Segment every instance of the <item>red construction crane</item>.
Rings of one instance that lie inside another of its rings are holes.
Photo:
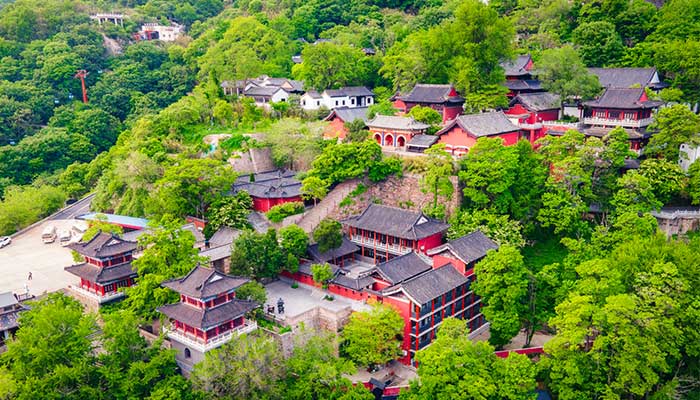
[[[88,74],[87,70],[82,69],[77,71],[76,75],[74,77],[81,80],[83,102],[87,104],[88,102],[86,87],[85,82],[85,78]]]

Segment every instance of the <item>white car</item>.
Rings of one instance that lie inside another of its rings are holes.
[[[11,244],[11,237],[7,236],[3,236],[5,237],[0,237],[0,248],[2,248]]]

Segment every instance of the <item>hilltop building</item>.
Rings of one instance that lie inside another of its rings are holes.
[[[295,178],[296,172],[277,170],[262,173],[243,175],[239,176],[233,185],[232,192],[236,193],[242,190],[248,192],[253,200],[253,209],[260,212],[268,212],[273,206],[289,202],[302,202],[301,189],[301,182]]]
[[[424,123],[416,121],[413,117],[376,115],[374,119],[365,122],[372,136],[377,142],[381,146],[397,148],[404,148],[415,136],[422,135],[431,127]]]
[[[311,90],[302,95],[300,100],[302,109],[312,111],[324,108],[331,110],[338,108],[357,108],[368,107],[374,104],[375,93],[363,86],[358,87],[345,87],[338,89],[329,89],[325,90],[321,93]]]
[[[447,151],[456,156],[460,156],[468,153],[469,149],[475,145],[477,139],[481,137],[501,137],[504,141],[505,145],[512,145],[517,143],[521,136],[520,131],[520,127],[514,125],[504,113],[499,111],[478,114],[462,115],[458,117],[449,123],[442,129],[435,134],[439,137],[438,143],[444,143]]]

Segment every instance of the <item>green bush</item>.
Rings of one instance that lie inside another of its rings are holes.
[[[249,139],[249,137],[244,135],[240,133],[236,133],[230,137],[225,140],[220,142],[219,145],[220,148],[227,151],[233,151],[242,149],[244,143],[246,143]]]
[[[304,212],[304,204],[301,202],[289,202],[278,205],[272,207],[266,214],[267,218],[272,222],[277,223],[282,221],[286,217]]]

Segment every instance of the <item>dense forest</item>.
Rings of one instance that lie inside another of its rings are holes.
[[[284,361],[275,346],[258,337],[253,344],[236,341],[216,355],[231,362],[225,369],[213,355],[189,382],[176,375],[172,353],[147,344],[135,334],[137,322],[154,317],[155,308],[172,300],[172,294],[159,287],[161,281],[184,274],[198,261],[189,238],[177,234],[178,220],[188,215],[207,218],[219,225],[244,226],[250,199],[225,197],[237,175],[225,162],[236,150],[268,146],[278,167],[304,166],[304,189],[315,198],[323,198],[332,185],[358,177],[372,183],[403,172],[421,175],[421,190],[435,196],[427,214],[449,220],[451,239],[479,229],[502,246],[478,265],[476,291],[484,300],[483,313],[491,323],[490,344],[473,344],[465,339],[465,326],[456,320],[445,324],[435,344],[418,353],[419,378],[401,398],[527,399],[540,382],[558,399],[700,399],[700,263],[700,236],[666,238],[649,212],[665,205],[700,205],[700,161],[686,173],[677,166],[679,144],[700,141],[700,117],[691,110],[700,100],[700,0],[670,0],[659,6],[643,0],[541,1],[401,0],[234,0],[15,0],[0,3],[0,235],[11,234],[64,206],[66,201],[94,193],[92,209],[158,220],[165,226],[148,239],[153,248],[142,257],[139,281],[121,310],[108,311],[102,330],[70,300],[53,296],[35,306],[8,352],[0,358],[0,399],[47,398],[201,398],[206,391],[221,398],[302,398],[313,389],[315,398],[364,399],[369,395],[343,377],[362,361],[336,357],[326,340],[311,340]],[[578,132],[541,139],[536,150],[525,141],[506,148],[498,139],[482,139],[457,163],[438,145],[419,161],[389,157],[356,126],[345,144],[322,140],[324,110],[307,114],[293,101],[262,110],[246,97],[225,96],[220,83],[265,75],[303,80],[309,90],[365,85],[378,96],[372,114],[393,113],[389,97],[418,83],[453,83],[466,100],[465,108],[472,113],[508,105],[502,62],[531,53],[544,86],[566,100],[594,98],[602,89],[585,67],[655,67],[670,86],[654,96],[669,103],[657,115],[653,136],[637,170],[625,172],[625,161],[632,158],[624,131],[614,130],[604,138],[588,138]],[[256,279],[274,276],[300,254],[290,245],[298,231],[244,235],[233,254],[233,268]],[[553,335],[540,362],[531,363],[524,355],[500,360],[492,354],[524,328],[529,339],[539,330]],[[184,25],[187,34],[172,43],[132,39],[143,22]],[[464,202],[454,215],[446,215],[443,203],[455,194],[449,176],[458,176]],[[98,24],[88,17],[94,12],[123,12],[124,25]],[[208,134],[228,133],[232,137],[214,151],[202,139]],[[83,103],[78,70],[86,70],[88,104]],[[41,341],[44,336],[69,346],[64,355]],[[84,336],[100,339],[105,350],[97,356]],[[258,257],[265,270],[246,271],[251,257]],[[46,328],[62,320],[70,332]],[[45,330],[42,337],[29,333],[31,328]]]

